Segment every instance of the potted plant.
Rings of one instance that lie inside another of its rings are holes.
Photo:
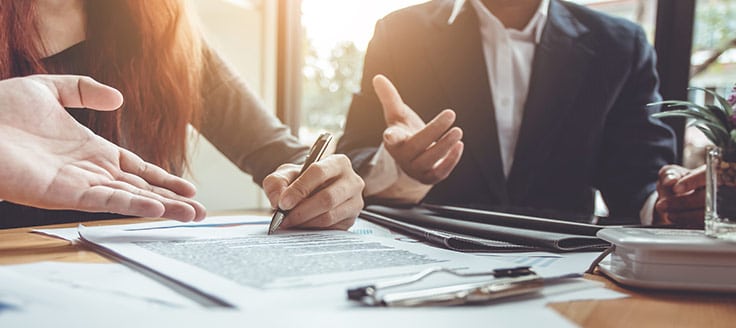
[[[733,110],[736,103],[736,86],[728,100],[710,90],[699,88],[691,88],[708,93],[715,98],[715,105],[700,105],[692,102],[682,101],[662,101],[651,105],[662,105],[673,109],[651,115],[656,118],[673,117],[680,117],[688,119],[688,126],[693,126],[702,132],[713,144],[706,152],[706,178],[705,233],[712,237],[725,239],[736,240],[736,115]]]

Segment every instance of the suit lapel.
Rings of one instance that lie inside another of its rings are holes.
[[[463,128],[466,148],[462,160],[475,160],[482,172],[471,172],[483,177],[492,193],[504,204],[508,203],[505,178],[503,174],[495,119],[479,27],[476,14],[468,4],[452,24],[448,24],[448,19],[452,10],[452,1],[447,1],[440,5],[434,19],[436,31],[427,44],[427,52],[431,59],[439,83],[457,114],[457,125]]]
[[[511,199],[515,203],[523,201],[535,174],[540,173],[540,166],[544,166],[544,162],[554,148],[555,137],[563,126],[563,122],[570,120],[569,113],[580,90],[583,79],[588,73],[593,51],[586,47],[581,38],[588,30],[572,16],[570,12],[557,1],[553,0],[550,4],[548,19],[539,44],[536,48],[528,94],[516,148],[514,162],[510,173],[508,186]]]

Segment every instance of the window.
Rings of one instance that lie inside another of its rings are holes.
[[[690,76],[690,86],[704,88],[726,96],[730,93],[736,82],[736,19],[736,2],[729,0],[698,0],[696,4]],[[704,147],[710,143],[702,133],[695,128],[687,128],[685,135],[684,164],[689,167],[695,167],[704,163]],[[712,104],[714,99],[703,92],[692,90],[689,94],[690,100],[703,104]]]
[[[255,0],[215,0],[201,1],[189,0],[189,4],[194,14],[199,21],[209,45],[213,47],[248,83],[249,87],[265,102],[267,108],[275,108],[276,52],[276,5],[275,1]],[[185,176],[197,186],[197,199],[207,206],[209,211],[239,210],[253,208],[268,208],[268,203],[259,186],[252,182],[252,178],[241,171],[202,136],[198,138],[192,138],[189,147],[191,151],[191,171]]]
[[[307,142],[315,139],[317,134],[322,131],[341,133],[353,92],[359,91],[364,54],[376,21],[391,12],[427,0],[375,0],[371,1],[351,0],[332,1],[324,0],[301,0],[301,21],[303,29],[303,37],[301,47],[304,58],[302,72],[299,126],[298,136]],[[645,29],[649,38],[653,41],[656,16],[657,1],[647,0],[576,0],[576,2],[597,10],[626,18],[641,24]]]
[[[299,137],[306,142],[312,142],[321,131],[327,131],[338,134],[342,131],[345,118],[353,93],[359,90],[364,56],[367,45],[372,36],[376,21],[393,11],[415,4],[426,2],[426,0],[342,0],[338,1],[326,0],[302,0],[302,14],[301,18],[303,29],[302,49],[304,57],[302,73],[301,111]]]
[[[577,3],[585,6],[611,15],[628,19],[642,26],[647,34],[649,40],[653,43],[654,37],[658,1],[648,0],[572,0],[571,2]]]
[[[687,85],[705,88],[726,95],[736,82],[736,20],[727,18],[736,16],[736,0],[570,0],[592,9],[628,19],[641,25],[658,52],[658,66],[661,83],[661,93],[665,99],[684,99],[688,97],[692,100],[707,103],[713,100],[699,92],[684,93]],[[362,59],[376,20],[392,11],[426,1],[418,0],[380,0],[370,1],[348,0],[339,1],[317,0],[301,0],[301,21],[303,28],[302,50],[304,58],[302,73],[299,122],[300,126],[299,133],[304,140],[313,140],[319,131],[340,132],[352,93],[358,90],[362,71]],[[675,130],[680,141],[682,161],[685,166],[692,167],[702,163],[702,150],[705,144],[704,137],[697,131],[684,130],[683,121],[667,121]],[[689,53],[692,43],[692,57]]]

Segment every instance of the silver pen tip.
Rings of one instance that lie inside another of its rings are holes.
[[[276,210],[272,218],[270,225],[269,224],[268,235],[269,235],[273,234],[279,227],[281,224],[285,216],[284,212],[280,210]]]

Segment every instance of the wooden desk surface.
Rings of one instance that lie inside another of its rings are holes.
[[[597,275],[587,275],[588,279],[604,282],[608,288],[631,295],[629,298],[610,300],[582,301],[555,303],[549,306],[579,325],[588,327],[736,327],[736,296],[698,293],[647,291],[621,288],[604,277]],[[62,240],[29,232],[35,228],[20,228],[17,229],[0,230],[0,264],[16,264],[43,261],[86,262],[110,262],[106,258]],[[84,223],[89,226],[141,222],[152,219],[122,219],[97,222]],[[45,226],[45,228],[73,227],[77,224]]]

